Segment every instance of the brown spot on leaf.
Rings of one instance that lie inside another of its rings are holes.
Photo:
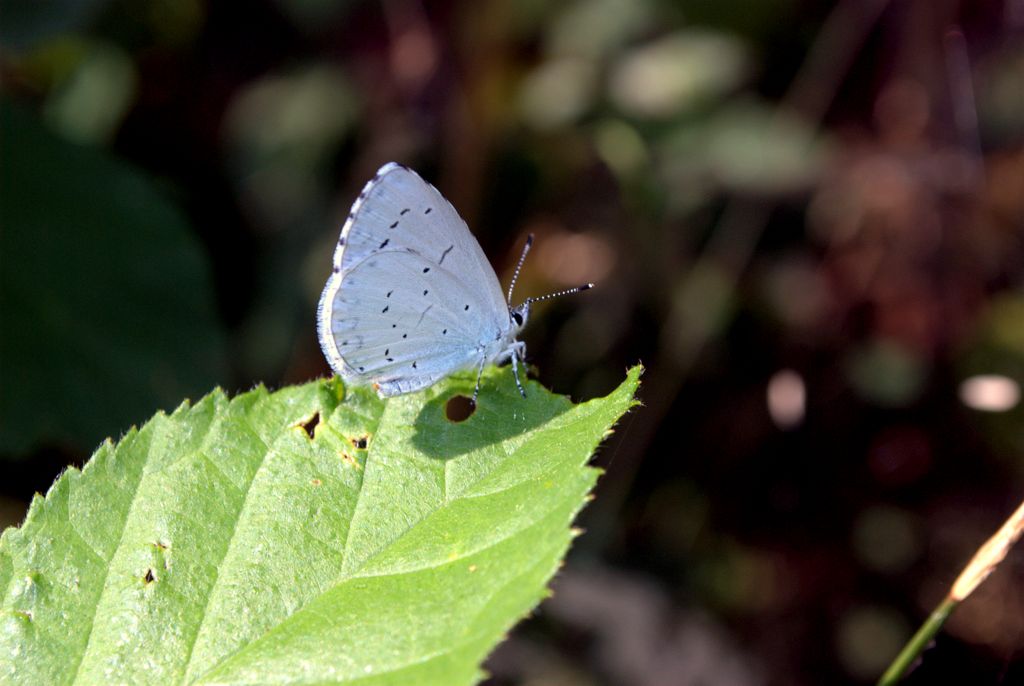
[[[341,460],[355,469],[361,469],[359,462],[345,451],[340,451]]]

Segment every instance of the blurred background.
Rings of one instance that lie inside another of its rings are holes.
[[[0,507],[3,525],[18,524],[33,493],[44,492],[63,467],[82,464],[101,440],[219,385],[233,392],[302,382],[329,372],[315,338],[315,308],[342,220],[360,188],[383,162],[401,160],[435,183],[465,217],[504,281],[528,231],[538,238],[516,293],[523,297],[593,280],[599,289],[537,307],[525,337],[538,380],[578,401],[606,393],[640,360],[646,365],[641,408],[626,418],[596,459],[606,470],[555,593],[487,662],[493,685],[872,683],[981,544],[1024,497],[1024,179],[1024,0],[677,0],[445,0],[255,0],[243,4],[177,0],[3,0],[0,7]],[[1018,549],[955,615],[908,683],[1024,683],[1024,552]]]

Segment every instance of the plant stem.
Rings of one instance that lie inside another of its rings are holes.
[[[953,611],[958,606],[959,602],[948,595],[931,614],[907,643],[902,650],[879,680],[877,686],[892,686],[898,683],[913,663],[925,649]]]
[[[899,681],[909,668],[913,660],[919,656],[955,608],[965,599],[990,575],[1006,556],[1009,550],[1024,533],[1024,501],[991,538],[980,547],[956,580],[946,598],[930,615],[892,663],[878,682],[878,686],[891,686]]]

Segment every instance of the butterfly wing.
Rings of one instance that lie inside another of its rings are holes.
[[[495,274],[479,246],[458,214],[436,189],[409,169],[393,163],[384,166],[362,191],[345,224],[334,259],[333,272],[323,292],[318,312],[318,330],[321,346],[334,371],[350,382],[376,384],[381,395],[392,395],[425,388],[455,370],[478,363],[483,345],[509,332],[509,315]]]

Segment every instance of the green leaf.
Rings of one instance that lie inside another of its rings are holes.
[[[215,313],[209,269],[203,251],[178,209],[164,198],[140,172],[96,150],[68,143],[51,133],[27,112],[0,98],[0,207],[2,211],[0,289],[0,453],[21,454],[45,440],[85,451],[94,448],[112,426],[119,431],[185,396],[201,393],[224,377],[224,334]]]
[[[606,397],[577,405],[530,382],[526,401],[519,397],[508,369],[487,369],[476,413],[460,424],[446,419],[445,404],[452,395],[472,393],[473,375],[458,375],[422,393],[381,401],[368,389],[342,389],[336,381],[318,381],[272,393],[260,388],[230,400],[219,390],[100,447],[81,472],[68,470],[43,498],[36,496],[23,527],[7,530],[0,539],[0,586],[4,591],[0,628],[0,682],[30,684],[144,683],[221,684],[466,684],[481,679],[480,662],[515,622],[542,599],[573,535],[570,525],[598,476],[587,460],[615,421],[632,406],[641,369],[636,367],[619,388]]]

